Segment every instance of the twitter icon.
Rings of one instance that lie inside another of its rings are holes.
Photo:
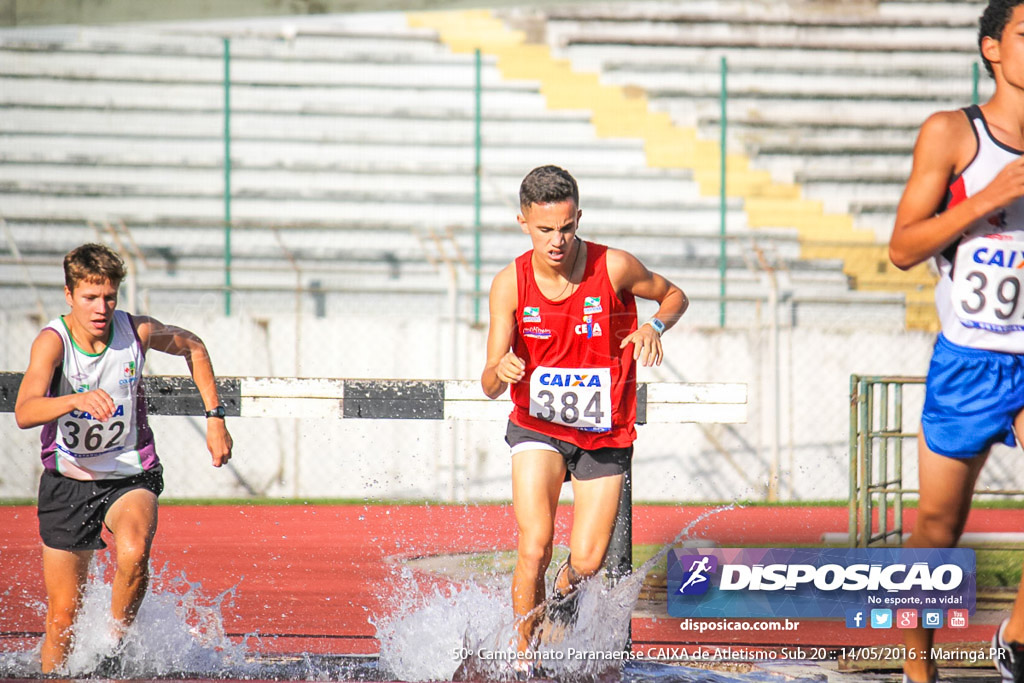
[[[892,611],[889,609],[871,609],[871,627],[877,629],[887,629],[892,628]]]

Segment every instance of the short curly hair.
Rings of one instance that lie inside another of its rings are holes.
[[[1014,9],[1020,5],[1024,5],[1024,0],[990,0],[979,20],[978,45],[980,50],[984,38],[989,37],[997,41],[1001,40],[1002,35],[1012,15]],[[988,76],[995,78],[991,63],[981,54]]]
[[[534,204],[545,204],[556,203],[572,199],[579,208],[579,193],[576,181],[569,172],[555,165],[545,165],[534,169],[523,179],[520,189],[520,206],[524,209]]]
[[[117,288],[126,275],[125,263],[115,252],[105,245],[93,243],[87,243],[75,248],[64,257],[63,265],[65,278],[65,284],[72,293],[80,282],[100,283],[108,281]]]

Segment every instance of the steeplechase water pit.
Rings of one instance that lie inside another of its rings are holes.
[[[449,680],[466,658],[476,658],[475,680],[503,680],[512,676],[507,655],[512,626],[507,572],[453,577],[445,557],[507,553],[515,547],[515,525],[509,505],[380,505],[368,501],[363,505],[259,505],[163,506],[155,545],[151,591],[118,659],[101,662],[113,644],[105,640],[110,567],[105,553],[98,553],[79,624],[80,635],[66,672],[69,677],[220,679]],[[576,628],[555,647],[536,652],[542,675],[561,680],[727,680],[824,679],[833,668],[828,660],[838,644],[879,646],[895,642],[892,635],[867,631],[852,634],[835,622],[811,623],[782,640],[778,634],[720,633],[712,637],[686,632],[650,596],[638,602],[646,574],[642,569],[610,587],[594,582],[583,591]],[[669,546],[687,539],[702,539],[718,545],[813,544],[846,526],[846,508],[740,508],[642,506],[632,509],[633,543]],[[45,609],[34,508],[30,506],[0,507],[5,578],[0,587],[0,675],[9,678],[38,678],[37,653]],[[332,410],[372,418],[381,410],[396,410],[394,393],[377,396],[365,393],[342,404],[327,394],[303,399],[319,411],[334,400]],[[474,410],[473,400],[459,398],[462,387],[442,390],[440,415]],[[780,646],[807,645],[790,653],[822,653],[821,661],[779,661]],[[294,411],[292,399],[250,396],[265,416],[278,406]],[[560,509],[555,543],[566,545],[572,518],[571,507]],[[233,409],[241,415],[246,401],[244,383],[236,382]],[[672,419],[671,410],[692,410],[681,400],[679,405],[653,408]],[[483,404],[492,412],[506,410],[501,405]],[[856,681],[873,674],[843,674]],[[736,400],[722,407],[736,414]]]

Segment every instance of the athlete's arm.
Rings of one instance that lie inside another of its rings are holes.
[[[15,407],[16,422],[20,428],[27,429],[48,423],[74,410],[87,412],[100,421],[109,420],[115,409],[115,405],[108,393],[101,389],[55,397],[45,396],[63,356],[63,341],[53,330],[42,330],[32,345],[29,365],[20,385]]]
[[[947,194],[950,180],[967,165],[976,153],[977,143],[968,118],[960,111],[944,111],[931,115],[922,126],[914,149],[912,170],[899,204],[889,250],[890,259],[898,268],[906,270],[934,256],[959,237],[973,222],[1024,195],[1024,158],[1016,160],[1004,167],[987,187],[946,211],[936,214]]]
[[[489,297],[489,324],[487,344],[487,360],[481,376],[481,385],[485,394],[493,399],[502,395],[509,384],[519,382],[525,375],[525,362],[514,354],[511,350],[518,296],[515,267],[514,262],[498,273],[493,280]]]
[[[150,349],[173,355],[184,356],[191,375],[201,395],[206,410],[211,410],[220,404],[212,363],[204,342],[195,334],[182,328],[167,325],[149,316],[134,316],[134,321],[144,352]],[[220,467],[230,459],[233,441],[222,418],[207,418],[207,446],[212,458],[214,467]]]
[[[609,249],[607,253],[607,265],[610,281],[616,292],[627,291],[637,297],[657,301],[660,306],[654,317],[665,324],[666,330],[674,325],[687,309],[689,302],[682,290],[662,276],[647,269],[641,261],[631,254],[621,250]],[[663,359],[663,351],[660,336],[651,325],[642,324],[636,331],[621,341],[620,348],[624,348],[630,343],[634,344],[634,360],[639,359],[644,366],[659,365]]]

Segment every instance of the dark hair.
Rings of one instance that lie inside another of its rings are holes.
[[[980,50],[984,38],[989,37],[997,41],[1001,40],[1002,34],[1012,15],[1014,9],[1018,6],[1024,4],[1024,0],[990,0],[979,21],[978,45]],[[989,76],[994,78],[994,72],[991,64],[982,54],[982,59]]]
[[[107,246],[94,243],[88,243],[75,248],[64,257],[63,263],[65,278],[65,283],[69,290],[73,291],[78,284],[83,281],[94,283],[108,281],[117,288],[126,275],[125,266],[121,258]]]
[[[572,199],[576,206],[579,207],[579,193],[576,181],[567,171],[559,167],[551,165],[534,168],[523,180],[520,187],[520,204],[522,208],[526,208],[533,204],[545,204],[556,203]]]

